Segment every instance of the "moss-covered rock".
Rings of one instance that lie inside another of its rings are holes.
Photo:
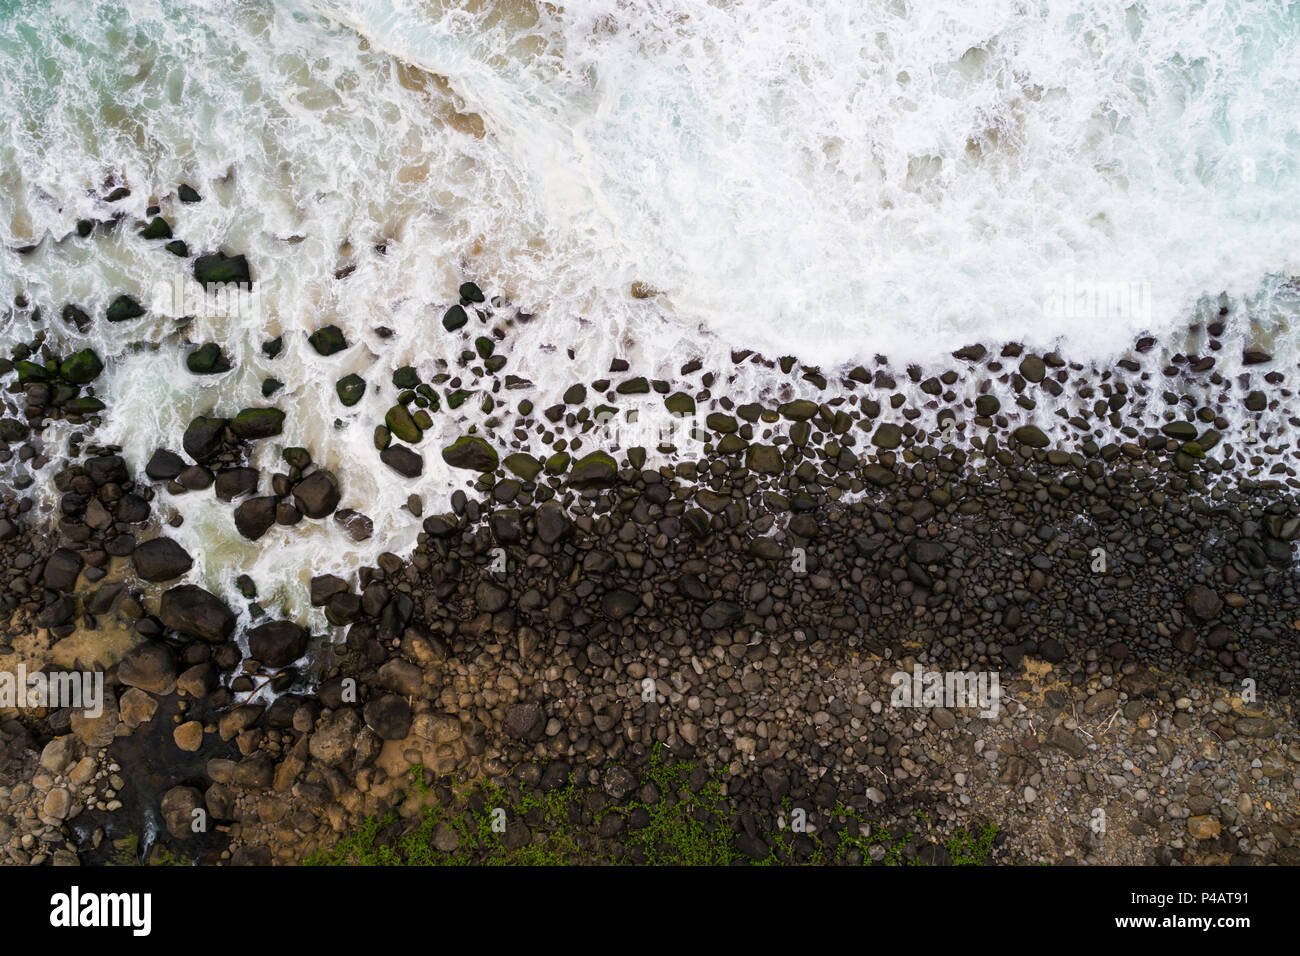
[[[650,386],[648,380],[643,377],[635,377],[619,384],[616,389],[617,393],[622,395],[647,394],[650,392]]]
[[[760,474],[776,475],[782,472],[784,463],[779,450],[775,446],[759,444],[751,444],[748,449],[746,455],[746,466],[748,470]]]
[[[399,404],[391,407],[385,415],[385,425],[396,438],[409,444],[416,444],[422,439],[422,430],[415,422],[410,413],[404,406]]]
[[[186,366],[190,372],[197,375],[217,374],[229,371],[232,367],[230,362],[223,353],[219,345],[215,343],[205,343],[186,357]]]
[[[506,469],[526,481],[533,481],[542,469],[542,463],[530,455],[522,453],[515,453],[506,457],[503,462]]]
[[[96,352],[92,349],[86,348],[67,357],[60,365],[60,374],[68,382],[79,385],[84,385],[94,381],[103,370],[103,364]]]
[[[336,381],[336,390],[341,403],[346,407],[350,407],[356,405],[364,395],[366,388],[366,381],[357,374],[350,374]]]
[[[125,321],[145,315],[145,310],[132,296],[124,294],[118,296],[111,302],[106,311],[106,320],[114,323]]]
[[[448,331],[455,331],[466,325],[468,318],[464,308],[459,305],[454,305],[445,312],[442,321],[443,327]]]
[[[816,415],[818,408],[816,403],[806,400],[797,400],[783,404],[778,407],[779,414],[786,419],[797,421],[808,420]]]
[[[194,262],[193,271],[194,278],[207,289],[214,285],[233,283],[251,287],[252,283],[250,270],[244,255],[228,256],[219,251],[198,257]]]
[[[20,384],[27,384],[35,382],[44,382],[50,380],[51,376],[50,371],[40,364],[25,359],[17,362],[15,367],[18,374],[18,380]]]
[[[245,440],[257,440],[272,437],[281,434],[286,413],[276,408],[247,408],[240,411],[230,423],[231,431],[239,438]]]
[[[474,436],[464,436],[442,450],[442,457],[450,467],[486,472],[494,471],[498,466],[499,460],[497,452],[484,439]]]
[[[707,416],[706,421],[707,427],[713,431],[723,434],[730,434],[736,432],[738,427],[737,423],[734,417],[720,413],[712,413]]]
[[[1032,425],[1024,425],[1014,429],[1013,436],[1018,443],[1035,448],[1046,448],[1049,444],[1049,439],[1042,430]]]
[[[154,217],[144,228],[140,230],[139,235],[146,240],[167,239],[172,239],[172,231],[166,220],[161,217]]]
[[[347,344],[343,332],[337,326],[329,325],[318,329],[310,335],[308,341],[316,352],[323,356],[328,356],[336,353],[346,348]]]
[[[668,411],[676,415],[685,415],[694,414],[696,407],[694,399],[686,393],[678,391],[668,396],[665,400],[665,405]]]
[[[64,404],[63,409],[66,414],[83,416],[97,413],[104,410],[106,406],[104,402],[92,396],[83,396],[70,400]]]
[[[605,452],[597,450],[590,453],[577,461],[573,466],[569,475],[569,483],[575,487],[584,488],[610,485],[615,481],[617,474],[617,466],[615,460]]]

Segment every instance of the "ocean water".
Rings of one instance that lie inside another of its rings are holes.
[[[1296,273],[1300,272],[1300,3],[1277,0],[888,0],[576,0],[561,4],[373,0],[8,0],[0,9],[0,302],[22,294],[49,318],[73,301],[98,319],[85,336],[59,326],[60,341],[98,349],[110,366],[98,384],[110,407],[96,440],[119,442],[138,468],[158,444],[175,449],[193,415],[263,404],[259,383],[270,374],[287,383],[273,401],[289,414],[283,439],[260,444],[257,463],[271,470],[283,446],[305,445],[343,480],[344,504],[376,517],[375,538],[358,546],[327,522],[274,530],[251,545],[208,491],[161,501],[186,519],[175,534],[199,559],[193,578],[223,590],[244,570],[298,608],[305,577],[411,547],[420,524],[399,506],[415,490],[435,509],[458,482],[437,454],[476,414],[444,415],[420,447],[427,468],[420,482],[400,482],[379,463],[370,433],[394,398],[387,375],[408,363],[426,373],[453,348],[438,321],[465,278],[535,317],[510,331],[507,371],[533,380],[539,408],[570,383],[600,378],[618,356],[643,375],[669,374],[690,357],[723,369],[734,347],[834,367],[888,355],[893,363],[942,361],[962,344],[1014,341],[1104,363],[1147,332],[1178,349],[1188,322],[1226,303],[1234,310],[1228,341],[1260,343],[1295,365]],[[190,282],[190,264],[133,234],[153,202],[194,252],[246,253],[261,301],[253,312],[202,312],[187,326],[156,290]],[[197,379],[184,369],[185,342],[220,341],[237,367],[223,376]],[[146,317],[114,326],[101,321],[107,302],[124,291],[153,306]],[[328,323],[345,330],[349,350],[324,359],[308,348],[305,334]],[[351,371],[372,383],[359,406],[341,408],[334,381]],[[21,313],[0,327],[0,345],[28,341],[38,325]],[[127,212],[118,230],[77,239],[75,222]],[[174,191],[184,181],[204,195],[201,204],[179,204]],[[268,361],[260,343],[283,332],[285,354]],[[109,207],[103,198],[119,184],[132,194]]]

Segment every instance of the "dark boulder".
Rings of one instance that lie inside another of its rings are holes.
[[[616,589],[606,593],[602,598],[601,606],[604,613],[613,620],[621,620],[632,614],[640,604],[640,600],[635,594],[623,589]]]
[[[123,294],[114,299],[107,308],[106,313],[107,321],[115,323],[125,321],[145,315],[145,310],[132,296]]]
[[[742,613],[740,606],[733,602],[725,600],[720,600],[714,602],[707,607],[701,616],[701,625],[708,629],[717,629],[733,625],[740,620]]]
[[[240,411],[230,423],[231,430],[239,438],[246,441],[265,439],[281,434],[286,413],[276,408],[248,408]]]
[[[538,537],[547,545],[553,545],[571,532],[571,525],[563,507],[556,502],[550,501],[541,505],[536,512],[536,524]]]
[[[1185,599],[1186,607],[1196,619],[1202,622],[1209,622],[1215,620],[1221,612],[1223,604],[1222,600],[1216,592],[1208,587],[1199,585],[1191,588],[1186,592]]]
[[[248,631],[249,655],[268,667],[278,668],[290,665],[306,652],[308,641],[308,632],[298,624],[288,621],[273,621],[258,626]]]
[[[82,464],[85,472],[98,487],[109,483],[124,484],[130,479],[123,459],[117,455],[103,455],[89,458]]]
[[[349,535],[354,541],[360,542],[367,540],[373,535],[373,522],[369,517],[352,509],[340,509],[334,513],[334,519]]]
[[[240,503],[234,510],[234,523],[240,535],[249,540],[258,540],[276,521],[278,500],[273,496],[262,496],[250,498]]]
[[[617,466],[612,457],[601,451],[593,451],[574,464],[569,475],[569,483],[576,488],[586,488],[606,486],[614,483],[617,473]]]
[[[231,363],[223,353],[219,345],[215,343],[205,343],[186,357],[186,366],[190,372],[197,375],[217,374],[229,371],[232,367]]]
[[[161,599],[159,616],[165,626],[184,635],[213,643],[221,643],[229,637],[234,628],[236,617],[223,601],[204,589],[194,585],[182,585],[166,591]]]
[[[183,449],[190,458],[199,463],[212,459],[221,451],[223,435],[228,420],[222,418],[199,416],[194,419],[187,428],[183,437]]]
[[[175,690],[176,678],[175,660],[170,649],[162,643],[149,641],[138,645],[126,654],[118,665],[118,679],[127,687],[135,687],[156,695],[169,695]]]
[[[467,436],[459,439],[451,445],[443,449],[442,454],[444,460],[450,467],[486,472],[497,469],[499,459],[496,451],[484,439],[474,436]]]
[[[153,454],[146,466],[145,471],[147,477],[155,481],[167,481],[177,478],[186,466],[184,460],[174,453],[162,448],[157,448]]]
[[[70,590],[75,584],[84,564],[82,557],[74,552],[61,548],[54,551],[46,562],[43,573],[43,579],[45,586],[53,590]]]
[[[81,385],[90,384],[103,370],[102,361],[94,350],[87,348],[73,354],[64,360],[60,365],[60,374],[67,381],[73,384]]]
[[[363,710],[366,724],[383,740],[402,740],[409,734],[411,723],[411,708],[406,699],[394,694],[387,694],[366,704]]]
[[[412,478],[420,476],[423,470],[423,459],[418,453],[403,445],[391,445],[380,453],[380,457],[384,464],[406,478]]]
[[[198,257],[194,262],[193,271],[194,277],[207,289],[214,285],[233,283],[251,287],[252,283],[251,276],[246,258],[242,255],[228,256],[220,251]]]
[[[329,471],[317,470],[296,484],[292,493],[298,510],[308,517],[316,519],[325,518],[335,510],[341,497],[335,478]]]
[[[160,582],[170,580],[188,572],[193,567],[193,560],[186,550],[171,538],[158,537],[137,546],[133,552],[132,559],[137,574],[148,582]]]
[[[218,500],[227,502],[253,494],[257,491],[258,486],[259,472],[252,468],[241,467],[237,468],[226,469],[218,473],[215,480],[215,494]]]
[[[346,593],[349,589],[348,584],[340,577],[330,574],[326,574],[312,577],[310,581],[310,601],[313,606],[319,607],[325,605],[335,594]]]
[[[347,345],[343,332],[336,326],[330,325],[318,329],[310,335],[308,341],[316,352],[323,356],[329,356],[345,349]]]

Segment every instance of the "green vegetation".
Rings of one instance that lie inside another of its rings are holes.
[[[889,866],[910,865],[914,866],[925,865],[918,854],[908,858],[906,851],[909,845],[943,846],[953,865],[989,865],[993,844],[999,832],[997,825],[987,822],[974,833],[963,826],[955,830],[942,840],[927,815],[919,811],[914,815],[922,827],[890,830],[866,821],[858,811],[838,803],[831,813],[832,829],[839,833],[833,851],[829,852],[821,845],[817,845],[810,858],[803,862],[810,864],[848,863],[850,851],[858,851],[862,863],[873,863],[872,848],[876,848],[879,864]],[[760,865],[777,865],[793,859],[793,834],[783,830],[777,834],[772,851]],[[786,815],[791,810],[788,797],[783,806]]]
[[[143,866],[139,858],[139,836],[133,833],[113,841],[113,851],[106,865],[113,866]],[[191,866],[194,862],[178,855],[161,844],[155,844],[146,865],[155,866]]]
[[[701,782],[691,763],[666,761],[660,748],[656,746],[636,797],[625,805],[607,806],[598,789],[578,785],[571,774],[565,785],[546,792],[532,791],[514,799],[505,790],[491,785],[480,785],[444,803],[427,804],[413,821],[403,820],[395,810],[370,819],[332,848],[315,852],[304,862],[308,865],[414,866],[429,865],[507,865],[526,866],[640,864],[659,865],[725,866],[748,858],[734,845],[733,811],[717,773]],[[864,820],[857,811],[837,805],[830,821],[837,838],[829,841],[802,838],[790,830],[793,809],[787,796],[780,822],[762,835],[771,852],[759,865],[847,863],[852,849],[860,852],[852,858],[871,863],[871,847],[884,848],[883,865],[917,864],[906,858],[905,849],[916,841],[938,844],[932,824],[920,813],[925,833],[893,833]],[[943,844],[955,865],[987,865],[998,828],[991,822],[975,833],[959,828]],[[412,769],[412,792],[426,798],[431,795],[421,766]],[[507,833],[508,821],[523,821],[529,837],[518,827]],[[598,832],[614,834],[601,839]]]

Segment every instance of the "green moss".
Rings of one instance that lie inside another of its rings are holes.
[[[413,821],[403,821],[395,811],[371,818],[332,848],[317,851],[304,861],[307,865],[415,866],[502,865],[527,866],[645,864],[661,866],[725,866],[746,859],[734,845],[733,810],[718,772],[710,775],[700,785],[692,786],[693,764],[666,758],[660,745],[655,746],[637,792],[657,794],[650,803],[637,798],[624,805],[607,806],[584,817],[584,808],[596,788],[577,785],[572,774],[564,785],[545,792],[531,790],[514,799],[499,787],[484,783],[454,797],[449,803],[426,806]],[[941,840],[926,815],[917,814],[918,827],[897,834],[865,820],[858,811],[839,805],[831,812],[830,828],[837,836],[830,851],[821,841],[811,841],[815,849],[800,862],[811,865],[846,863],[851,850],[859,850],[863,863],[870,863],[870,847],[884,847],[883,865],[918,865],[905,851],[918,840],[946,847],[955,865],[988,865],[998,829],[992,822],[972,831],[960,827]],[[797,860],[796,835],[771,820],[769,832],[762,835],[771,852],[758,865],[786,865]],[[507,846],[496,809],[505,810],[505,821],[525,821],[532,836],[520,846]],[[624,823],[614,841],[598,840],[596,831],[610,814],[629,818],[636,814],[644,824],[634,829]],[[411,794],[430,797],[423,766],[411,770]],[[439,830],[455,834],[456,848],[448,853],[435,848],[434,839]],[[788,819],[793,807],[789,796],[782,803],[782,817]]]
[[[112,842],[114,849],[106,865],[113,866],[143,866],[139,858],[139,836],[133,833]],[[147,866],[194,866],[194,861],[177,854],[166,847],[156,843],[148,856]]]

